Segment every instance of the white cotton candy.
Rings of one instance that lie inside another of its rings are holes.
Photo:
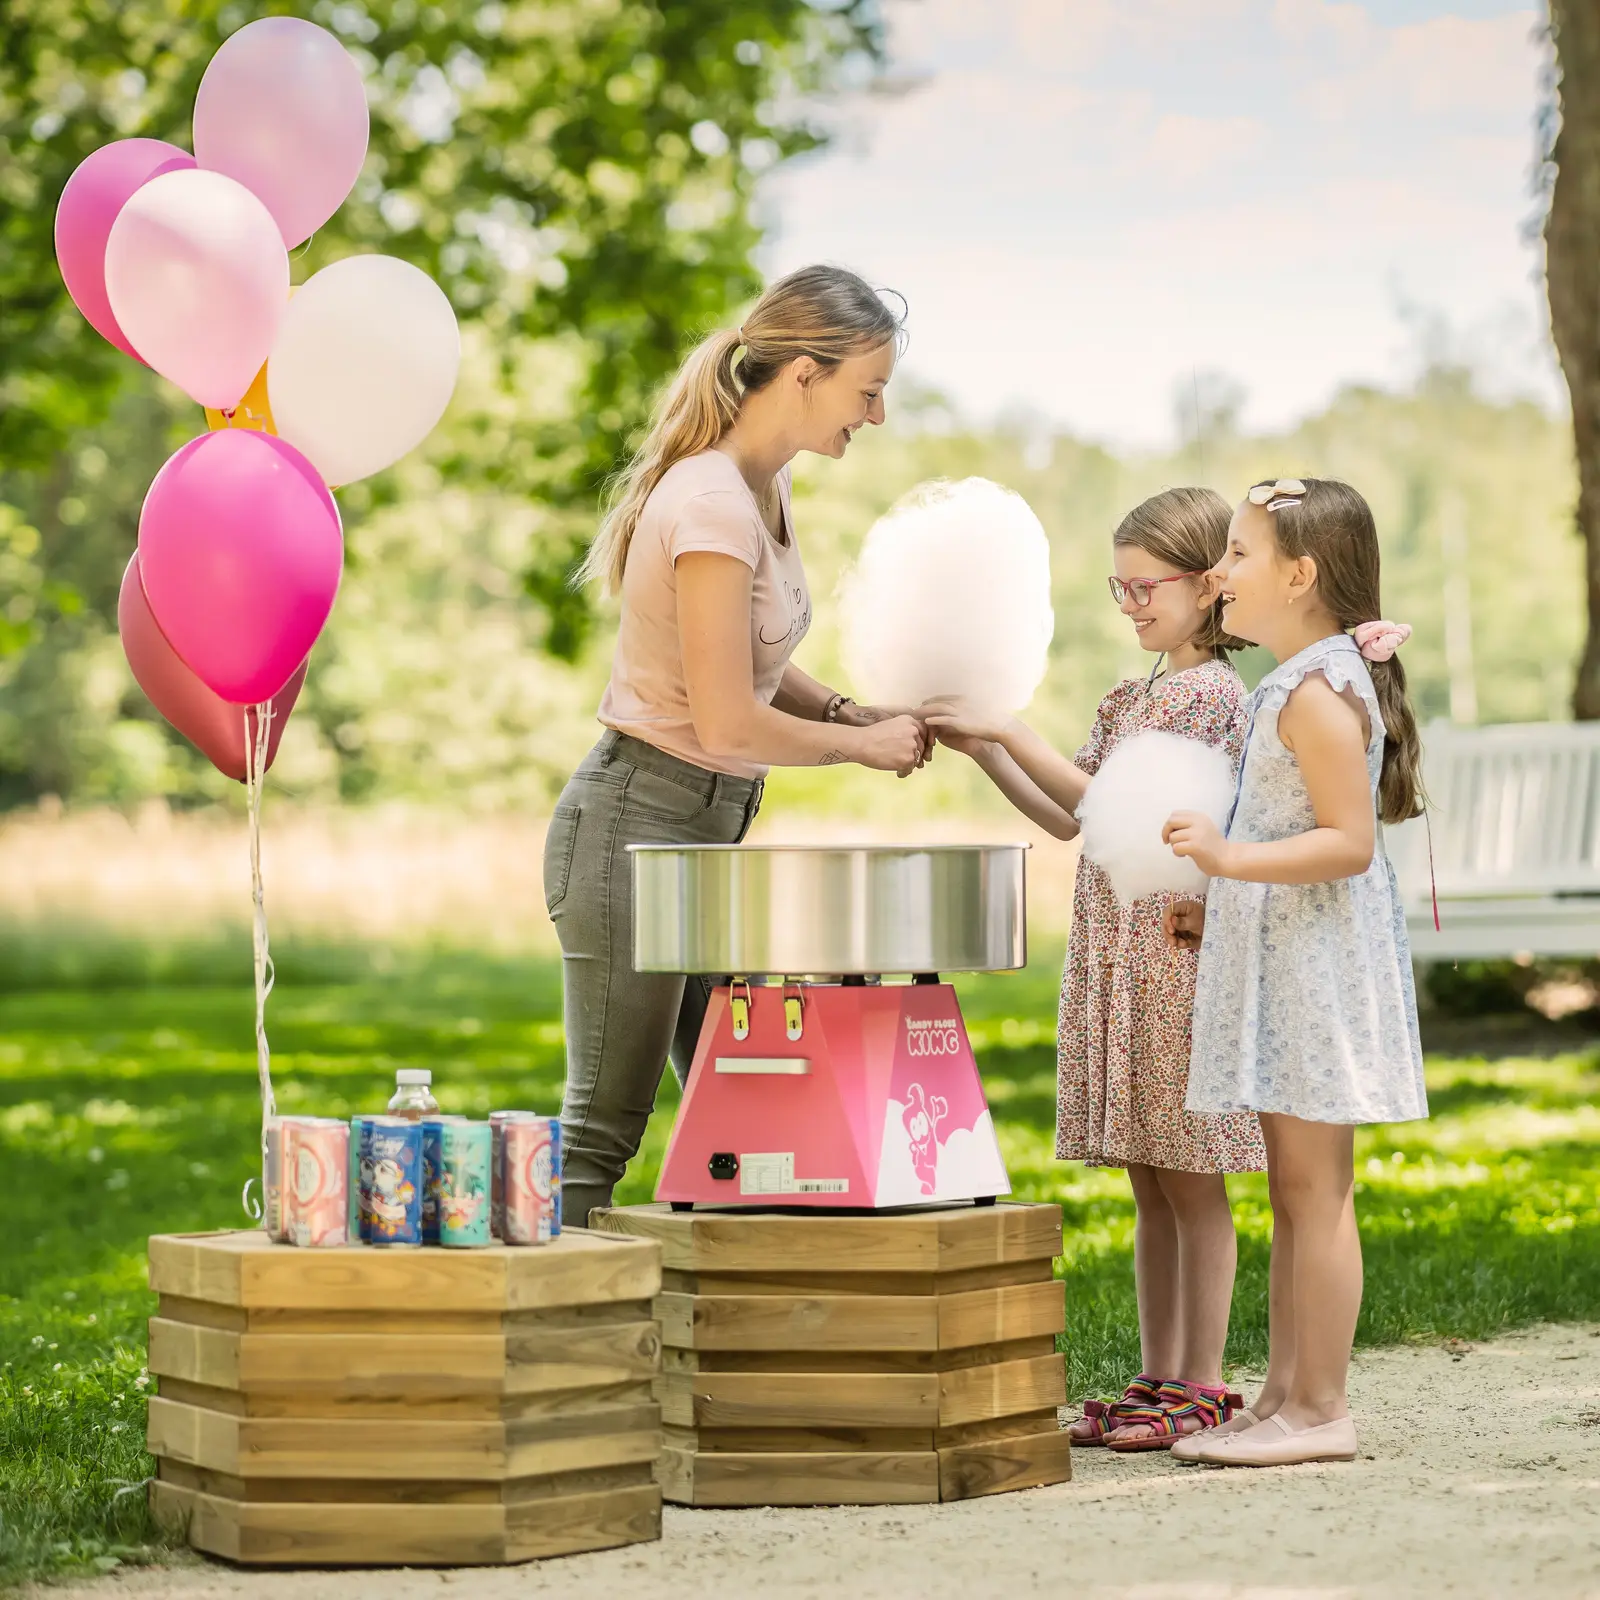
[[[1235,774],[1226,754],[1199,741],[1164,732],[1148,730],[1119,743],[1092,778],[1079,809],[1083,855],[1105,871],[1120,902],[1125,905],[1158,892],[1203,896],[1209,879],[1192,861],[1176,856],[1162,840],[1162,829],[1174,811],[1201,811],[1223,828],[1235,794]]]
[[[1053,630],[1048,539],[1038,519],[1022,497],[986,479],[970,478],[957,482],[937,480],[916,487],[870,529],[855,567],[841,585],[844,659],[858,697],[876,704],[915,706],[930,698],[960,695],[991,715],[1025,708],[1045,674]]]

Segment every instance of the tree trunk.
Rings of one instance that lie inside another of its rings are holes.
[[[1550,0],[1550,22],[1557,58],[1560,125],[1551,150],[1555,179],[1545,229],[1548,292],[1553,336],[1570,392],[1579,481],[1577,525],[1584,542],[1587,601],[1587,633],[1573,694],[1574,715],[1581,720],[1600,720],[1600,9],[1595,0]]]

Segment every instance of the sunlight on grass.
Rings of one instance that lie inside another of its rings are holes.
[[[143,1560],[161,1547],[144,1511],[143,1394],[146,1235],[244,1224],[238,1194],[252,1170],[259,1117],[248,988],[202,965],[170,974],[183,982],[78,991],[66,985],[0,997],[0,1157],[6,1172],[8,1250],[0,1254],[0,1579]],[[1429,1060],[1431,1121],[1361,1131],[1356,1174],[1368,1286],[1358,1337],[1367,1344],[1453,1335],[1476,1339],[1531,1320],[1600,1317],[1600,1053],[1506,1060]],[[275,1080],[284,1109],[340,1115],[384,1105],[398,1065],[429,1065],[445,1107],[481,1116],[496,1105],[558,1106],[563,1070],[558,971],[553,962],[438,952],[426,959],[345,950],[308,957],[290,947],[272,1011]],[[1124,1174],[1054,1160],[1056,962],[1049,950],[1024,973],[964,979],[960,986],[1016,1196],[1063,1206],[1068,1370],[1072,1395],[1117,1390],[1138,1367],[1132,1274],[1133,1202]],[[1228,1354],[1234,1373],[1260,1370],[1266,1354],[1266,1269],[1271,1226],[1263,1177],[1231,1178],[1241,1257]],[[619,1204],[649,1200],[679,1096],[669,1072],[640,1155],[618,1191]]]

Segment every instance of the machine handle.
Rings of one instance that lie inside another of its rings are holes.
[[[811,1063],[809,1058],[761,1057],[718,1057],[715,1061],[715,1072],[719,1074],[746,1075],[801,1076],[810,1075]]]

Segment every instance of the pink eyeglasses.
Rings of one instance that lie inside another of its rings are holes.
[[[1193,571],[1159,579],[1137,579],[1125,582],[1114,576],[1107,579],[1113,599],[1120,606],[1127,595],[1131,594],[1136,607],[1143,608],[1150,604],[1153,589],[1159,585],[1205,575],[1203,571]]]

